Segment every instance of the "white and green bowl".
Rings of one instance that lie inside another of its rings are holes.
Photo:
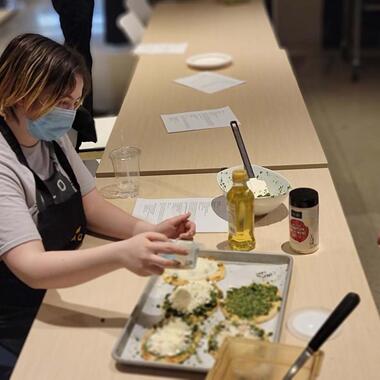
[[[270,195],[259,197],[255,197],[255,216],[264,215],[276,209],[286,198],[291,187],[287,179],[278,173],[267,168],[256,165],[252,165],[253,170],[257,179],[263,180],[266,182]],[[232,172],[237,169],[243,167],[239,166],[228,168],[217,173],[217,181],[219,186],[226,195],[232,186]]]

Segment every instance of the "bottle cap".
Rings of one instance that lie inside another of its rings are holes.
[[[243,169],[235,169],[232,174],[232,178],[233,182],[239,182],[246,181],[248,180],[248,176],[246,171]]]
[[[317,205],[319,201],[318,193],[316,190],[309,188],[298,188],[291,190],[289,194],[289,199],[290,205],[295,207],[302,208],[308,208],[313,207]]]

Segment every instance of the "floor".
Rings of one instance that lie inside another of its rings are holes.
[[[376,303],[380,311],[380,251],[376,242],[377,233],[380,229],[380,181],[378,160],[380,156],[380,59],[365,59],[363,66],[362,75],[359,82],[353,84],[350,80],[350,66],[342,61],[337,53],[328,52],[318,56],[296,57],[291,59],[302,93],[329,162],[329,167]],[[93,26],[93,41],[95,109],[102,113],[116,114],[120,106],[133,71],[134,63],[130,58],[130,47],[126,46],[118,47],[106,45],[103,40],[102,0],[95,0],[96,5]],[[54,39],[62,41],[58,18],[51,6],[50,0],[28,0],[27,2],[17,1],[22,6],[18,13],[0,26],[0,52],[11,37],[22,32],[33,32],[42,33]]]
[[[329,163],[329,168],[336,188],[378,309],[380,310],[380,249],[377,245],[377,235],[380,230],[380,172],[379,168],[380,148],[380,57],[364,58],[359,82],[350,81],[351,67],[342,60],[337,52],[329,52],[317,57],[313,56],[292,59],[293,67],[304,98]]]

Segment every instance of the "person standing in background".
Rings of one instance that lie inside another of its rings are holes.
[[[92,68],[92,57],[90,47],[93,15],[94,9],[94,0],[52,0],[52,4],[60,18],[60,24],[65,40],[65,45],[74,49],[83,56],[88,70],[91,76]],[[82,142],[87,141],[97,142],[95,124],[93,118],[93,103],[92,82],[90,90],[83,102],[83,107],[79,108],[72,128],[78,132],[77,140],[75,145],[77,152]]]

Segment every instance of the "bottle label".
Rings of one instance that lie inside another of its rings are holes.
[[[319,241],[318,220],[319,208],[317,204],[315,207],[301,209],[290,206],[289,225],[289,229],[290,237],[289,241],[292,248],[294,250],[301,253],[309,253],[315,251],[318,247]]]
[[[290,224],[290,232],[291,238],[299,242],[303,242],[307,238],[309,233],[309,229],[302,221],[294,219],[291,219]]]
[[[291,210],[291,216],[295,218],[302,219],[302,212],[299,211]]]

